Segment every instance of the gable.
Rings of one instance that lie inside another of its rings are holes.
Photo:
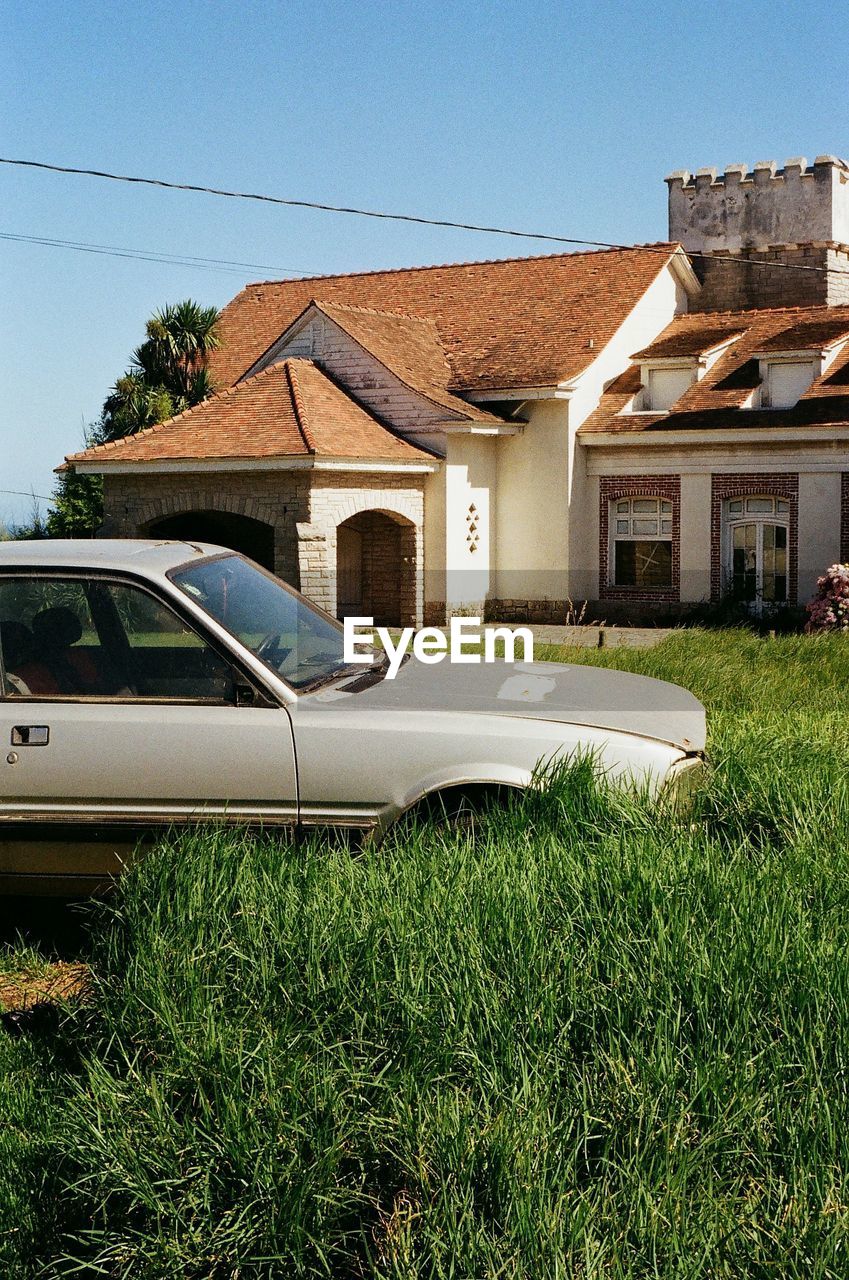
[[[451,372],[433,323],[416,318],[313,300],[303,313],[255,365],[248,376],[282,360],[298,357],[314,360],[373,413],[411,439],[443,431],[446,424],[475,422],[496,430],[504,426],[503,420],[484,408],[467,403],[446,389]]]

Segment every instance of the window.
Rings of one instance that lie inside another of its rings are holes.
[[[104,698],[231,702],[235,700],[235,681],[228,663],[161,601],[135,586],[96,578],[61,578],[49,576],[0,578],[0,645],[4,678],[2,693],[5,697],[69,698]]]
[[[696,379],[696,371],[693,366],[669,368],[650,368],[643,396],[643,408],[647,410],[665,411],[671,408],[684,394]]]
[[[612,585],[650,589],[672,586],[672,558],[673,504],[671,500],[657,497],[631,497],[611,502],[611,541]]]
[[[763,607],[786,603],[788,599],[788,553],[790,505],[788,500],[769,496],[747,496],[728,500],[726,504],[726,572],[728,586],[733,597],[750,605],[759,613]]]
[[[297,690],[302,690],[327,682],[343,673],[362,675],[362,667],[345,662],[343,628],[273,576],[235,554],[222,554],[173,571],[169,575],[173,583]]]
[[[762,366],[762,381],[761,406],[776,409],[793,407],[809,388],[817,375],[815,365],[810,361],[765,362]]]

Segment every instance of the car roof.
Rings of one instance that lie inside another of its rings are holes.
[[[138,573],[163,574],[170,569],[193,559],[225,552],[229,550],[213,544],[168,540],[113,539],[45,539],[37,540],[0,542],[0,569],[22,567],[113,570]]]

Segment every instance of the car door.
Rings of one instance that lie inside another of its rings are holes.
[[[0,646],[3,656],[0,701],[0,881],[8,876],[99,877],[118,868],[141,834],[162,834],[176,824],[206,819],[288,826],[298,818],[295,761],[290,718],[239,667],[238,650],[228,653],[155,593],[138,583],[101,575],[26,573],[0,576]]]

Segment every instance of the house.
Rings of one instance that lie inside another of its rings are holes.
[[[69,456],[76,469],[104,475],[106,534],[190,537],[235,546],[279,573],[332,612],[367,614],[385,623],[438,622],[458,610],[519,619],[563,619],[571,601],[589,600],[604,617],[646,617],[736,592],[757,607],[808,599],[817,575],[849,548],[849,166],[831,156],[814,161],[673,174],[669,179],[669,241],[627,248],[248,285],[224,310],[212,374],[221,390],[201,405],[133,437]]]

